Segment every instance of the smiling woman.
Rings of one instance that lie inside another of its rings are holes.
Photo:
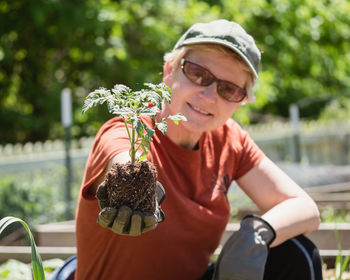
[[[196,50],[194,45],[187,49],[185,46],[184,58],[183,62],[190,62],[198,66],[196,69],[190,68],[188,63],[181,65],[181,57],[177,66],[173,67],[167,61],[164,66],[164,77],[163,81],[172,88],[172,97],[171,104],[166,105],[160,116],[161,117],[174,112],[180,112],[186,117],[188,121],[177,126],[169,124],[172,128],[168,132],[171,139],[179,145],[190,149],[195,146],[203,132],[216,129],[224,124],[234,113],[241,105],[244,98],[245,85],[249,82],[249,73],[241,70],[247,68],[227,52],[223,52],[206,46],[196,45]],[[208,74],[228,83],[233,87],[241,89],[240,96],[235,102],[229,101],[223,97],[223,94],[238,94],[234,90],[223,93],[219,95],[218,90],[221,84],[214,80],[210,83],[200,84],[194,82],[194,75],[208,75]],[[189,79],[189,70],[197,72],[192,75],[193,79]],[[206,69],[206,73],[202,71]]]
[[[163,105],[154,120],[148,117],[141,118],[146,131],[167,116],[181,113],[188,120],[177,125],[170,121],[166,121],[167,135],[162,134],[157,128],[152,136],[146,160],[154,164],[157,170],[157,181],[165,188],[166,200],[161,199],[165,221],[136,237],[130,234],[136,223],[146,225],[149,218],[146,212],[136,210],[124,215],[124,205],[110,205],[103,203],[109,199],[99,195],[100,188],[106,181],[106,176],[114,163],[124,163],[130,160],[127,153],[130,145],[123,121],[119,118],[114,118],[106,122],[97,133],[93,147],[87,163],[81,189],[76,219],[78,263],[76,279],[182,279],[186,280],[201,279],[272,279],[276,280],[303,279],[322,279],[321,264],[317,248],[303,234],[318,229],[319,215],[316,205],[306,193],[269,159],[232,117],[242,104],[254,100],[252,89],[258,75],[261,55],[253,39],[239,24],[225,20],[195,24],[183,35],[170,53],[166,54],[163,70],[163,83],[171,89],[171,102]],[[227,197],[228,188],[234,180],[264,214],[260,217],[249,215],[242,220],[240,229],[230,237],[224,246],[216,264],[208,267],[210,256],[218,246],[230,215],[230,206]],[[95,220],[106,212],[110,213],[106,219],[103,227]],[[121,188],[117,200],[127,193]],[[130,179],[132,185],[138,186],[137,178]],[[121,230],[111,231],[114,226]]]

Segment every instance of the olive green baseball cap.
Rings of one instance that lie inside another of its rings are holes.
[[[261,54],[255,43],[254,39],[237,23],[223,19],[216,20],[206,23],[197,23],[191,26],[179,39],[174,48],[177,49],[183,46],[188,45],[204,43],[210,43],[222,45],[232,50],[240,56],[244,60],[251,70],[256,78],[258,77],[259,68],[260,66]]]

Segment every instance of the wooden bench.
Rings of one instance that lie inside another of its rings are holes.
[[[5,262],[10,259],[15,259],[22,262],[27,263],[31,262],[31,246],[0,246],[0,264]],[[42,260],[45,260],[57,258],[64,260],[71,256],[76,254],[76,247],[49,246],[38,246],[37,248],[39,253],[41,256]]]
[[[76,254],[75,229],[75,225],[74,221],[68,221],[66,222],[56,223],[37,226],[35,230],[33,231],[38,248],[43,260],[54,258],[58,258],[65,259],[72,255]],[[334,262],[335,257],[339,254],[338,247],[340,245],[342,249],[342,255],[345,256],[350,254],[350,223],[322,223],[317,231],[315,231],[307,235],[317,246],[324,261],[331,267]],[[0,263],[12,258],[25,262],[30,262],[31,259],[29,246],[0,246]],[[221,240],[221,245],[223,245],[226,241],[239,227],[239,223],[231,223],[228,224]]]
[[[342,183],[332,184],[328,185],[305,188],[304,190],[314,199],[320,209],[324,207],[331,207],[335,209],[343,209],[350,210],[350,182],[344,182]]]

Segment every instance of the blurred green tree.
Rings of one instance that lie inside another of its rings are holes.
[[[161,78],[163,53],[171,48],[179,33],[195,19],[202,20],[214,19],[219,15],[206,4],[196,3],[187,5],[181,2],[167,1],[111,1],[107,0],[101,1],[88,0],[78,1],[59,0],[55,1],[38,0],[34,1],[22,0],[0,0],[0,120],[0,143],[34,141],[61,137],[63,132],[60,123],[60,92],[65,87],[70,87],[74,94],[74,120],[73,135],[77,137],[95,133],[100,123],[108,117],[103,109],[87,116],[81,116],[82,102],[88,91],[100,86],[109,87],[116,83],[138,86],[142,86],[144,82],[158,82]],[[179,10],[179,15],[173,12]]]
[[[257,122],[269,115],[287,117],[289,112],[288,108],[291,103],[295,103],[300,107],[301,117],[317,119],[324,109],[335,100],[342,98],[350,99],[350,19],[349,15],[350,9],[350,2],[346,0],[337,0],[333,1],[323,0],[253,0],[245,2],[222,0],[223,17],[240,21],[254,37],[262,53],[262,65],[259,79],[256,89],[257,102],[245,110],[256,114],[246,114],[245,122]]]
[[[171,49],[180,35],[194,22],[225,18],[237,21],[255,37],[258,46],[263,51],[261,72],[256,88],[257,103],[241,107],[235,117],[244,124],[261,121],[268,115],[287,117],[289,103],[299,103],[302,117],[317,118],[331,102],[339,98],[350,99],[350,39],[350,2],[345,0],[251,0],[243,1],[221,0],[210,1],[198,0],[99,0],[82,0],[78,1],[58,0],[0,0],[0,143],[34,141],[61,137],[63,132],[60,123],[60,92],[65,86],[73,89],[74,117],[73,136],[93,135],[103,121],[110,117],[103,109],[81,116],[81,106],[88,92],[100,86],[109,88],[116,83],[122,83],[137,89],[145,82],[158,83],[161,79],[163,53]]]
[[[34,1],[18,0],[0,1],[0,103],[1,109],[0,114],[1,124],[0,128],[1,142],[32,141],[47,139],[55,126],[60,122],[60,93],[63,87],[69,87],[76,88],[83,85],[87,87],[91,84],[103,82],[101,72],[107,79],[111,79],[112,71],[105,71],[110,62],[106,60],[105,47],[96,42],[109,37],[112,26],[111,22],[99,19],[100,3],[93,1],[52,1],[38,0]]]

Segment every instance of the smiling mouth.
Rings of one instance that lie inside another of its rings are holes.
[[[203,115],[210,116],[212,116],[212,114],[208,112],[201,109],[200,108],[190,104],[188,105],[195,111]]]

